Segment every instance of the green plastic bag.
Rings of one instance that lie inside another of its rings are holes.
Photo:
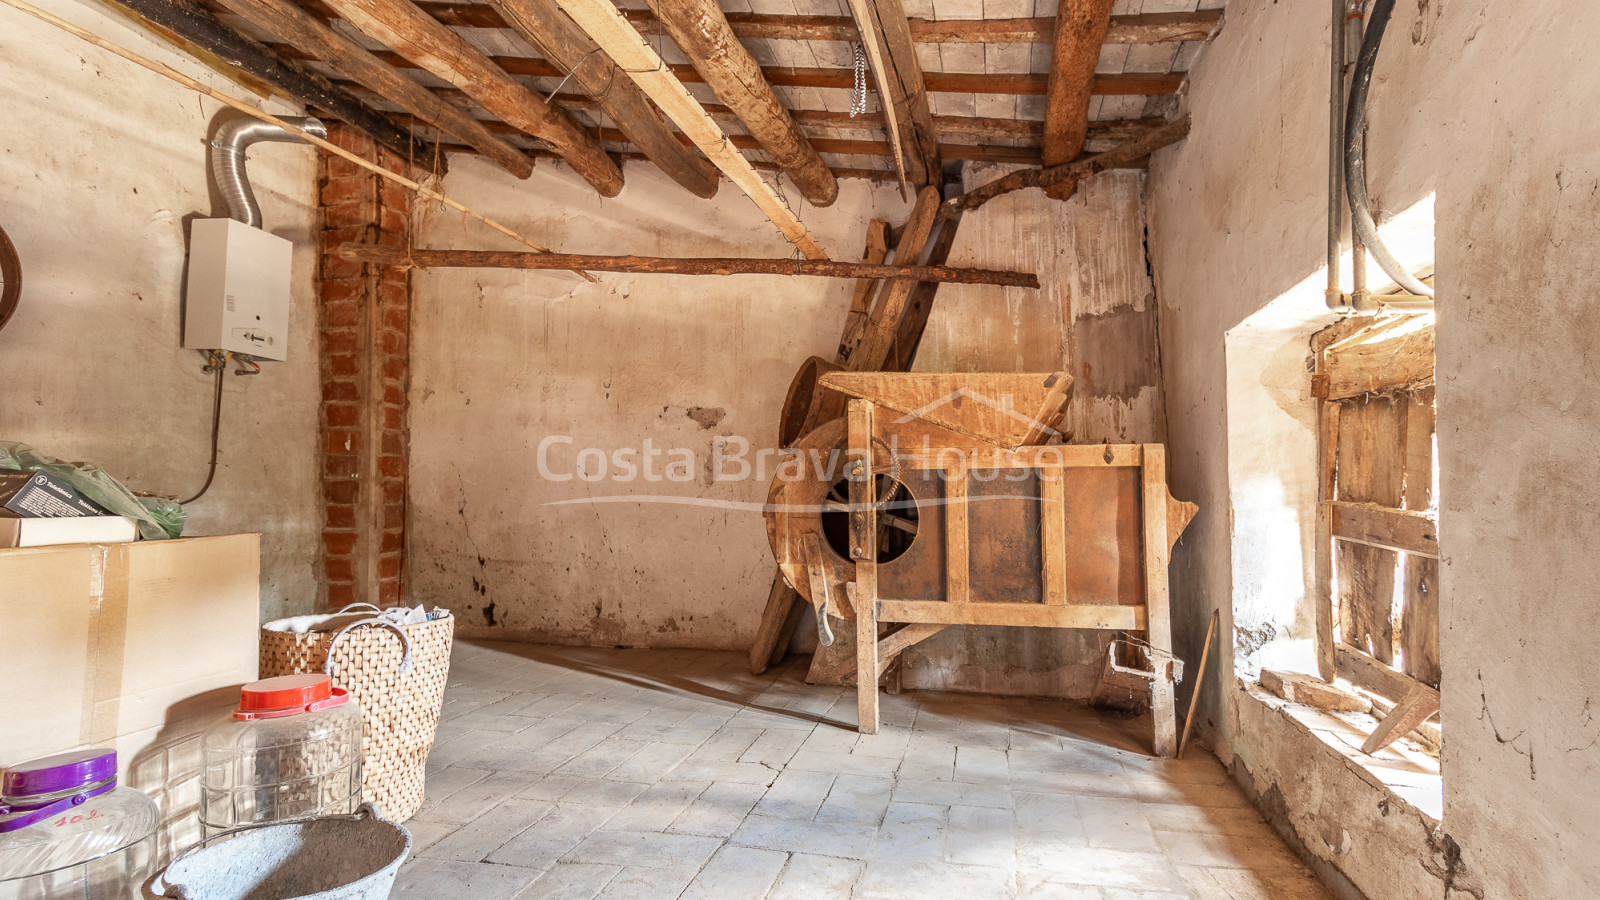
[[[148,540],[171,538],[181,536],[186,515],[180,503],[166,499],[137,497],[97,465],[67,463],[39,452],[20,442],[0,441],[0,469],[46,472],[62,479],[87,498],[114,514],[135,520],[141,538]]]

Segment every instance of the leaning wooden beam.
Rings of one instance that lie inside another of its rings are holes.
[[[288,0],[218,0],[224,7],[254,25],[294,45],[336,71],[367,87],[378,95],[461,140],[520,179],[532,175],[533,162],[521,151],[492,134],[482,123],[375,56],[356,41],[325,24]]]
[[[1032,187],[1047,188],[1053,185],[1072,185],[1099,172],[1129,164],[1185,137],[1190,127],[1190,119],[1186,116],[1120,147],[1076,162],[1047,168],[1022,170],[1003,177],[945,202],[941,214],[946,216],[975,209],[1003,194]]]
[[[872,312],[859,344],[848,354],[848,366],[853,371],[881,371],[899,331],[902,320],[913,292],[919,282],[933,280],[911,276],[898,278],[879,291],[883,298]],[[914,266],[923,259],[924,250],[930,238],[940,205],[938,188],[930,185],[922,188],[894,254],[896,264]],[[933,270],[946,267],[918,267]]]
[[[653,163],[681,186],[704,199],[715,195],[719,182],[718,172],[694,150],[679,143],[639,89],[594,42],[559,9],[553,0],[488,0],[512,28],[570,73],[573,83],[598,101],[599,107]]]
[[[327,0],[327,4],[367,35],[469,94],[497,117],[544,141],[603,196],[612,197],[620,192],[624,181],[620,169],[605,153],[564,111],[552,107],[458,34],[425,13],[408,0]]]
[[[897,135],[904,148],[904,174],[912,187],[943,185],[943,176],[938,141],[928,98],[928,87],[913,45],[901,0],[851,0],[852,8],[861,7],[856,17],[868,23],[862,33],[870,29],[881,43],[882,55],[873,71],[886,117],[896,124],[891,133]]]
[[[864,51],[874,82],[881,87],[892,83],[893,74],[888,61],[889,52],[882,31],[877,22],[876,6],[869,0],[849,0],[849,5],[860,35],[860,43]],[[895,168],[903,194],[911,192],[912,186],[907,163],[900,111],[885,100],[883,104],[886,113],[883,117]]]
[[[893,342],[883,364],[884,371],[910,372],[932,311],[932,307],[940,285],[936,282],[921,282],[912,290]],[[929,265],[943,265],[948,259],[962,218],[960,214],[939,216],[924,262]]]
[[[361,102],[316,73],[287,62],[268,48],[224,24],[195,0],[121,0],[120,5],[161,30],[199,47],[247,75],[258,78],[302,103],[316,107],[372,136],[376,141],[404,158],[427,158],[431,150],[376,110]]]
[[[944,266],[890,265],[813,260],[698,257],[678,258],[455,250],[430,250],[351,243],[340,246],[338,254],[348,260],[385,265],[409,264],[422,268],[447,267],[472,268],[561,269],[691,275],[769,274],[774,275],[849,278],[887,278],[948,283],[985,284],[1031,288],[1039,288],[1037,276],[1032,273]]]
[[[559,0],[566,12],[634,81],[710,160],[753,200],[758,207],[803,254],[812,260],[827,259],[826,254],[784,201],[731,143],[718,125],[671,71],[648,43],[609,0]]]
[[[1073,161],[1081,151],[1087,134],[1088,110],[1097,62],[1109,28],[1113,0],[1064,0],[1060,5],[1048,79],[1044,133],[1043,160],[1045,166],[1055,166]],[[1072,186],[1058,183],[1047,188],[1047,194],[1057,199],[1064,199],[1072,193]]]
[[[648,0],[652,8],[672,38],[720,100],[737,114],[750,134],[756,138],[769,157],[779,164],[813,206],[827,207],[837,198],[838,189],[836,180],[763,76],[756,60],[733,33],[717,0]]]

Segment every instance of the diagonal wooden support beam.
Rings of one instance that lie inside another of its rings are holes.
[[[1050,71],[1047,80],[1043,160],[1046,167],[1068,163],[1081,152],[1087,132],[1089,103],[1095,80],[1095,68],[1110,25],[1113,0],[1060,0]],[[1056,199],[1066,199],[1075,187],[1062,184],[1047,188],[1047,194]]]
[[[341,33],[287,0],[218,0],[224,7],[253,25],[293,45],[348,78],[464,142],[517,177],[526,179],[533,173],[532,160],[521,151],[489,132],[485,125],[382,60],[353,39]]]
[[[608,197],[621,193],[623,174],[597,141],[588,136],[564,111],[553,107],[514,78],[464,38],[417,7],[411,0],[327,0],[327,4],[361,31],[467,93],[502,120],[544,141],[601,194]]]
[[[703,199],[715,196],[719,181],[718,173],[697,151],[680,143],[638,88],[595,43],[564,14],[553,0],[488,0],[513,29],[567,71],[575,85],[597,101],[599,107],[646,157],[676,182]]]
[[[850,0],[850,6],[874,82],[880,86],[890,84],[891,72],[887,59],[888,49],[877,23],[877,14],[871,0]],[[880,93],[886,129],[894,165],[901,187],[903,196],[912,190],[901,127],[902,118]]]
[[[609,0],[559,0],[569,15],[706,155],[720,169],[755,202],[758,207],[806,257],[815,260],[827,259],[826,253],[780,197],[736,148],[707,112],[648,43]]]
[[[870,39],[881,46],[880,68],[872,69],[886,117],[890,121],[892,140],[897,140],[903,147],[904,180],[913,188],[943,185],[943,175],[938,140],[928,99],[928,87],[916,55],[908,21],[901,0],[850,0],[864,39]],[[867,44],[870,61],[874,58],[871,44]]]
[[[1179,119],[1110,151],[1085,158],[1071,163],[1038,169],[1027,169],[1014,172],[944,202],[940,216],[950,216],[973,210],[1002,194],[1033,187],[1048,189],[1058,185],[1066,186],[1068,196],[1075,190],[1078,182],[1101,171],[1126,165],[1186,137],[1190,127],[1190,118],[1186,114]]]
[[[734,33],[716,0],[647,0],[666,30],[719,99],[736,113],[767,154],[791,178],[811,205],[822,207],[831,206],[838,194],[837,181],[763,75],[760,66]]]

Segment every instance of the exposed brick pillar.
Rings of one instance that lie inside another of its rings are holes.
[[[407,244],[411,208],[410,192],[342,158],[321,151],[318,178],[322,218],[319,259],[322,474],[324,506],[323,563],[326,591],[322,601],[332,609],[360,600],[386,606],[398,603],[404,593],[410,285],[407,269],[354,263],[339,259],[332,251],[347,240],[401,246]],[[331,122],[329,139],[333,144],[400,174],[410,174],[408,164],[358,131]]]

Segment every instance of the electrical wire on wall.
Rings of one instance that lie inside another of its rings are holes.
[[[201,370],[206,374],[215,374],[215,381],[210,438],[210,454],[207,477],[199,491],[189,498],[178,501],[183,506],[200,499],[209,490],[215,478],[219,455],[220,417],[222,405],[224,378],[231,360],[241,367],[234,372],[238,375],[252,375],[261,373],[261,366],[247,355],[218,350],[201,351],[206,357],[206,363]]]

